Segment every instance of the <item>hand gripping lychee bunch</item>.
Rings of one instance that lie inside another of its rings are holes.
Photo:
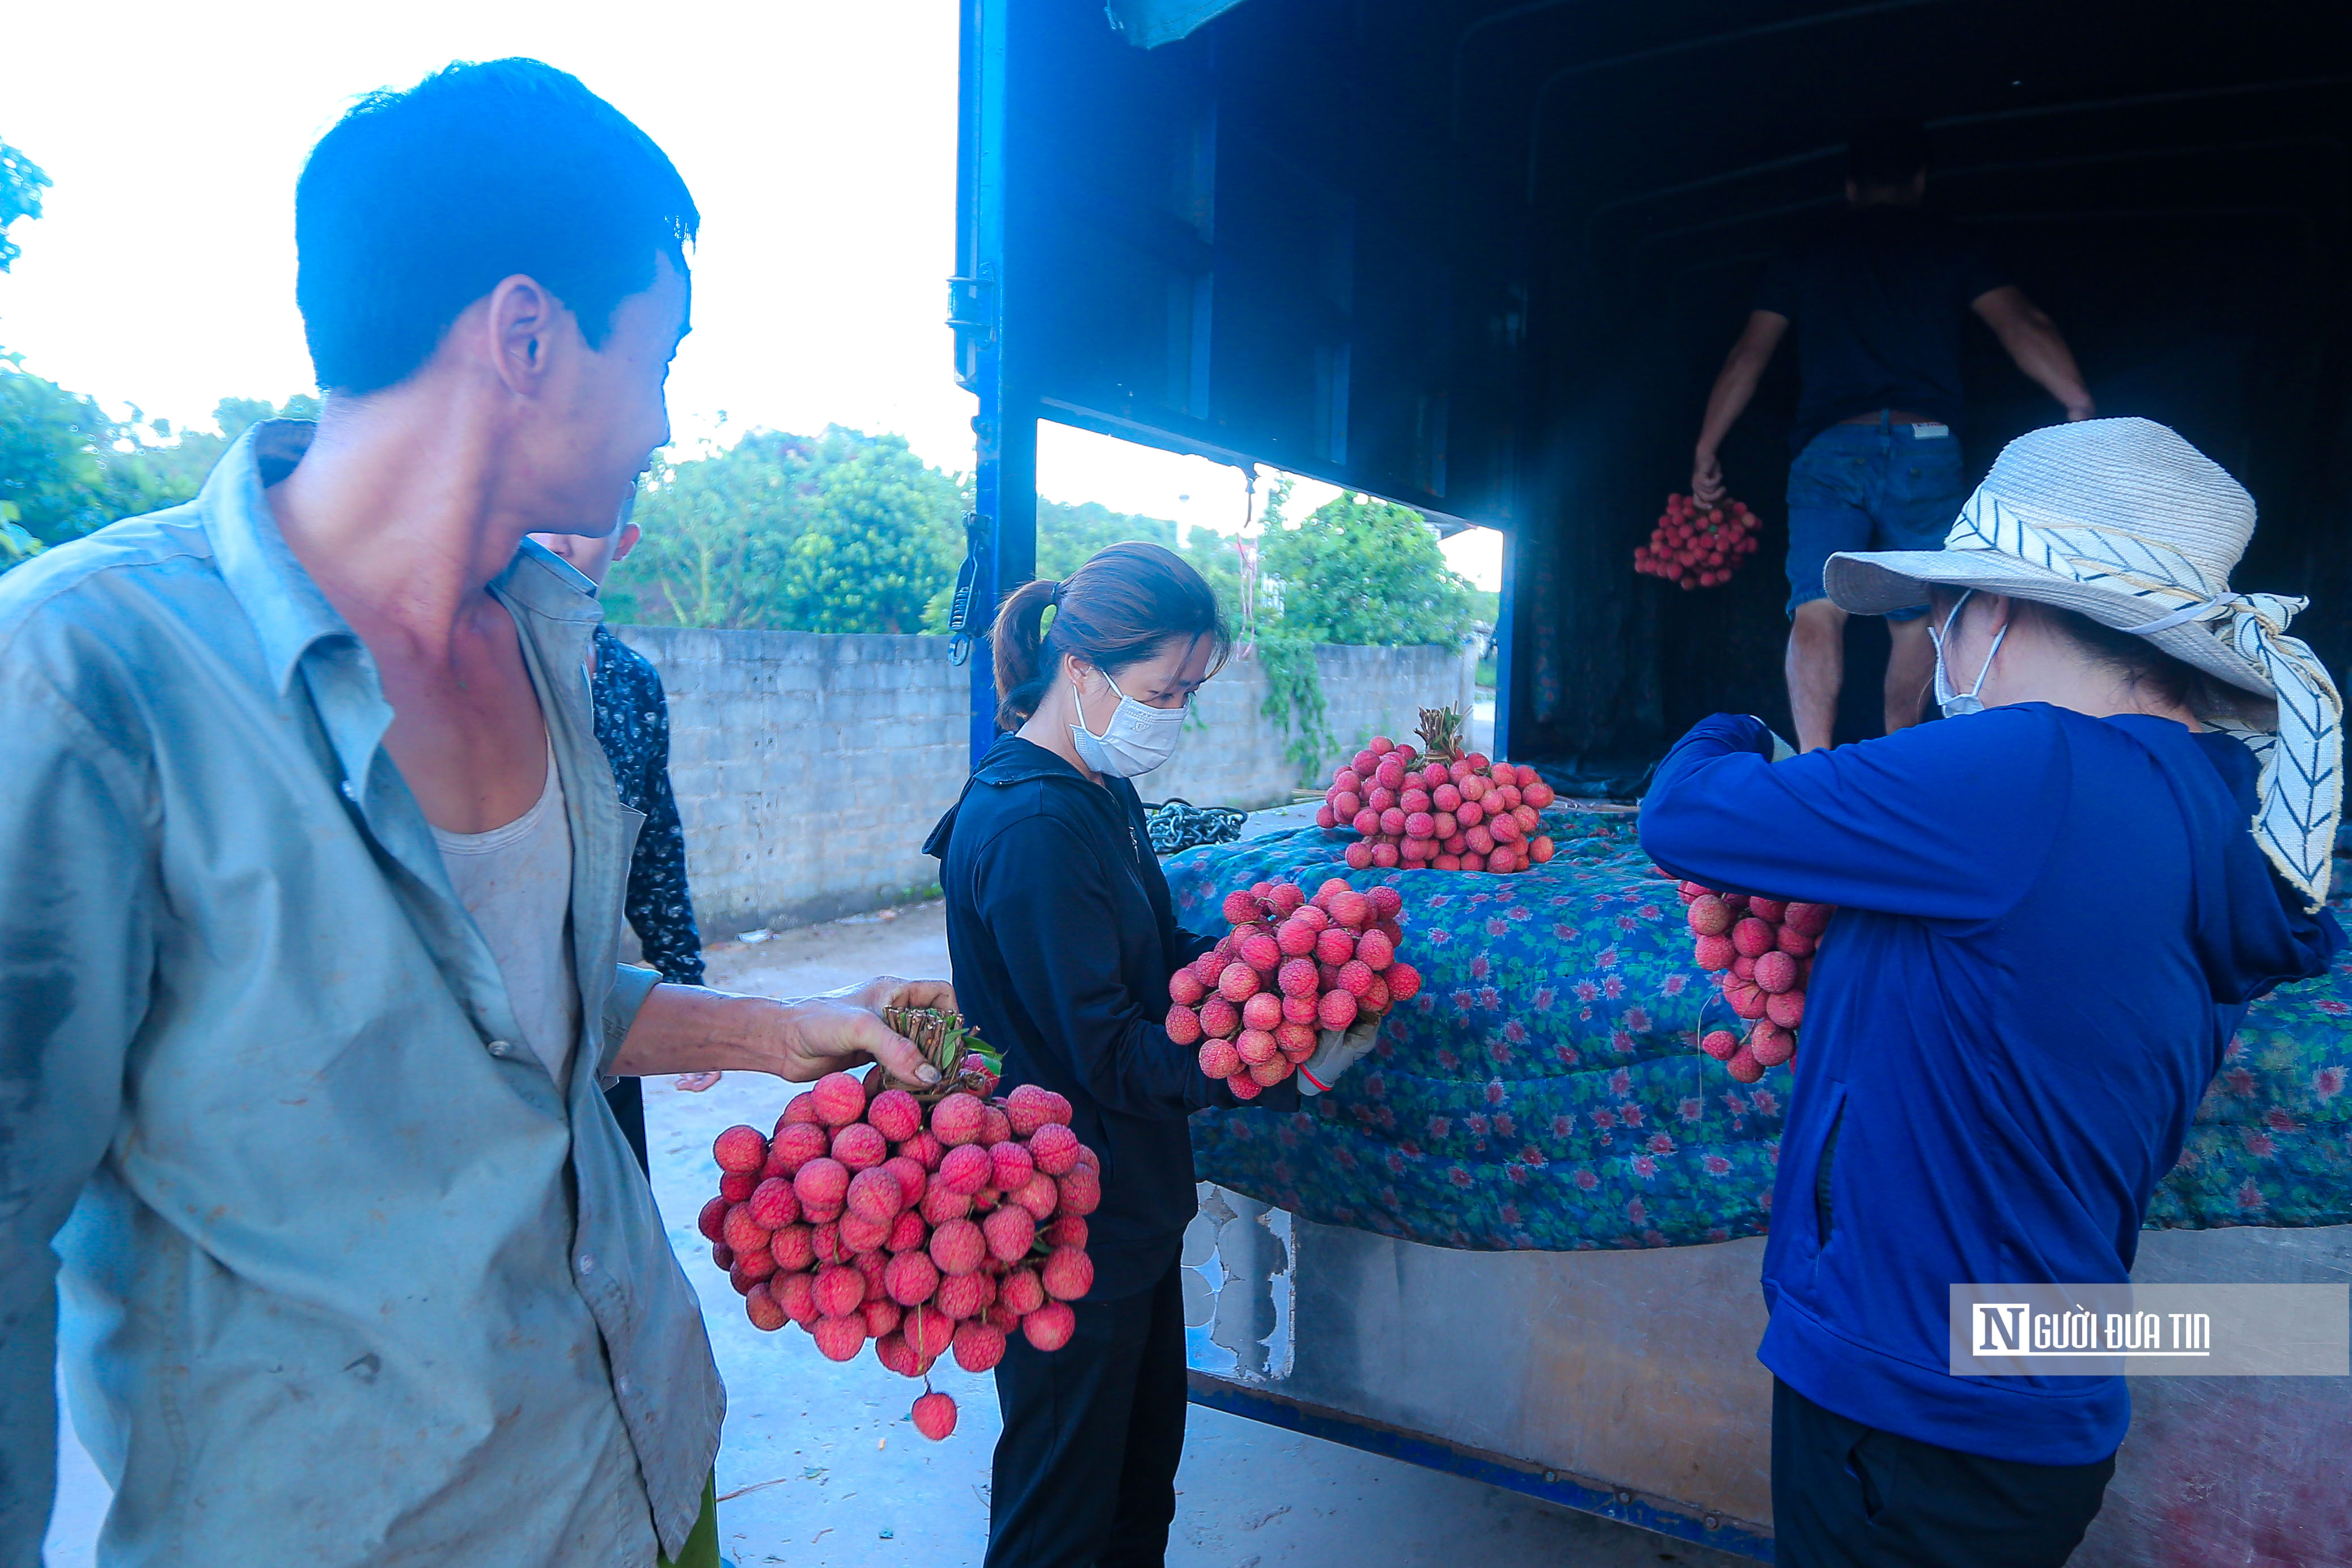
[[[1223,1079],[1244,1101],[1287,1078],[1316,1051],[1320,1030],[1346,1030],[1360,1017],[1376,1017],[1419,993],[1423,977],[1395,955],[1402,940],[1400,893],[1383,885],[1360,892],[1332,878],[1309,900],[1295,882],[1260,882],[1225,896],[1222,911],[1233,929],[1213,951],[1171,975],[1166,1029],[1176,1044],[1200,1046],[1199,1065],[1205,1076]]]
[[[1323,828],[1352,828],[1360,837],[1344,852],[1350,868],[1429,868],[1509,873],[1551,859],[1553,842],[1539,832],[1539,811],[1552,804],[1556,793],[1529,767],[1516,767],[1468,752],[1462,740],[1459,710],[1421,710],[1420,728],[1426,752],[1381,735],[1336,772],[1316,821]]]
[[[996,1079],[984,1058],[972,1052],[925,1099],[873,1070],[863,1082],[847,1073],[833,1073],[791,1100],[770,1138],[740,1124],[720,1133],[712,1146],[722,1180],[698,1221],[756,1327],[771,1332],[795,1321],[832,1361],[851,1361],[870,1339],[884,1367],[927,1383],[912,1411],[917,1428],[934,1440],[952,1432],[956,1411],[950,1396],[928,1389],[928,1371],[943,1352],[974,1373],[995,1367],[1016,1328],[1041,1352],[1060,1350],[1076,1329],[1071,1306],[1093,1283],[1086,1219],[1102,1197],[1098,1159],[1070,1130],[1071,1108],[1064,1097],[1031,1084],[992,1100]],[[912,1038],[940,1019],[892,1018]],[[950,1016],[934,1037],[961,1041],[971,1038]]]
[[[1634,552],[1634,570],[1675,583],[1685,591],[1727,583],[1744,559],[1759,548],[1756,533],[1760,522],[1743,502],[1729,500],[1724,505],[1702,509],[1693,497],[1672,493],[1649,541]]]
[[[1767,1068],[1792,1061],[1804,1010],[1805,993],[1817,947],[1836,906],[1717,892],[1687,880],[1677,888],[1695,939],[1695,957],[1700,968],[1716,973],[1717,984],[1737,1016],[1748,1022],[1744,1037],[1728,1027],[1708,1031],[1700,1041],[1701,1050],[1721,1061],[1738,1082],[1756,1082]]]

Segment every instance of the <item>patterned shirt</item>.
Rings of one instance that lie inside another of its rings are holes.
[[[642,946],[644,960],[670,983],[700,984],[705,977],[700,941],[688,889],[684,837],[668,775],[668,721],[664,690],[656,667],[602,624],[595,629],[593,689],[596,734],[611,765],[621,802],[646,817],[633,854],[625,912]]]

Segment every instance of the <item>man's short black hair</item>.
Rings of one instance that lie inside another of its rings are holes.
[[[684,247],[699,227],[696,205],[670,160],[646,134],[573,77],[531,58],[453,64],[404,92],[379,91],[362,100],[314,147],[297,187],[298,301],[320,387],[362,395],[403,381],[429,358],[457,316],[509,276],[524,273],[545,286],[574,314],[591,347],[601,347],[619,300],[652,286],[659,254],[684,267]]]
[[[1846,148],[1846,177],[1863,191],[1903,186],[1929,167],[1930,158],[1926,129],[1916,121],[1885,120],[1860,128]]]

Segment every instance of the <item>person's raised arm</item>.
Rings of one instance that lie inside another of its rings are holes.
[[[1167,996],[1133,996],[1120,972],[1113,932],[1118,920],[1093,851],[1065,825],[1039,816],[1011,823],[982,850],[975,876],[982,892],[980,910],[1005,966],[1007,980],[1064,1065],[1105,1108],[1137,1116],[1178,1117],[1201,1109],[1239,1105],[1228,1088],[1201,1073],[1195,1049],[1173,1042],[1164,1028]],[[1281,1110],[1296,1106],[1297,1089],[1287,1081],[1267,1089],[1251,1104]]]
[[[903,1080],[932,1082],[940,1076],[908,1040],[884,1024],[879,1015],[888,1007],[956,1009],[955,996],[948,983],[878,977],[859,985],[808,998],[785,1000],[730,994],[698,986],[656,984],[647,993],[605,1071],[610,1076],[639,1076],[700,1071],[760,1071],[801,1083],[874,1060]]]
[[[2069,348],[2053,320],[2036,306],[2013,284],[1990,289],[1971,301],[1971,309],[1987,323],[2018,367],[2062,405],[2070,422],[2094,417],[2096,409]]]
[[[1753,310],[1744,330],[1731,349],[1710,393],[1696,446],[1691,494],[1703,506],[1719,503],[1726,494],[1718,456],[1720,443],[1748,405],[1762,374],[1790,323],[1790,317],[1769,310]]]
[[[1907,729],[1879,740],[1771,761],[1770,733],[1759,719],[1720,713],[1694,727],[1664,759],[1642,805],[1642,846],[1664,871],[1720,889],[1933,919],[1969,921],[1993,918],[2014,903],[2048,851],[2067,773],[2058,722],[2045,710],[2010,708]]]
[[[52,1504],[58,1437],[55,1391],[58,1262],[50,1245],[118,1131],[126,1051],[148,1008],[160,892],[155,884],[150,780],[144,760],[58,692],[35,668],[0,674],[0,722],[9,738],[6,764],[0,767],[0,1563],[37,1563]]]

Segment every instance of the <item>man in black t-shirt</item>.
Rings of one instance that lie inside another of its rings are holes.
[[[2070,421],[2093,416],[2094,404],[2058,329],[1961,229],[1922,209],[1928,165],[1924,132],[1915,123],[1870,126],[1848,146],[1847,211],[1832,225],[1780,258],[1766,274],[1747,326],[1717,377],[1697,443],[1691,493],[1704,505],[1720,501],[1726,490],[1717,453],[1791,322],[1796,323],[1801,386],[1788,489],[1791,631],[1785,667],[1800,750],[1827,748],[1843,679],[1843,613],[1823,597],[1822,564],[1838,551],[1939,549],[1966,493],[1955,429],[1963,411],[1958,363],[1966,315],[1971,310],[1991,328],[2018,366],[2062,404]],[[1917,722],[1933,658],[1920,606],[1888,616],[1892,645],[1884,696],[1888,731]]]

